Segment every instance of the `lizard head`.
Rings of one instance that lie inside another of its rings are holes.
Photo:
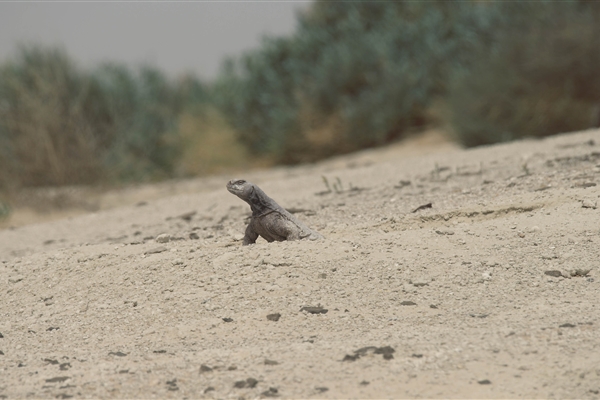
[[[254,190],[254,185],[250,182],[243,179],[233,179],[228,182],[226,186],[228,191],[244,200],[249,200]]]

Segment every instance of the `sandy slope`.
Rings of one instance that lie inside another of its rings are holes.
[[[600,387],[600,131],[595,130],[538,141],[527,141],[466,151],[453,149],[440,153],[416,156],[400,152],[369,152],[309,166],[251,173],[247,176],[285,207],[301,209],[297,216],[326,237],[325,241],[239,244],[249,207],[220,187],[208,191],[199,179],[197,193],[179,195],[63,220],[0,231],[0,398],[185,398],[293,397],[300,398],[462,397],[497,398],[518,397],[599,398]],[[339,179],[344,190],[324,194],[323,174],[332,186]],[[324,315],[299,311],[303,306],[321,306],[328,310]],[[160,244],[153,239],[164,232],[174,239]],[[267,320],[267,314],[281,313],[279,321]],[[433,207],[411,212],[429,202]]]

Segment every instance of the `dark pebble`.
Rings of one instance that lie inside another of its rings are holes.
[[[64,363],[60,364],[59,368],[64,371],[65,370],[69,370],[67,369],[71,368],[71,364],[69,363]]]
[[[58,330],[61,328],[57,327],[50,327],[45,330],[49,331]]]
[[[429,307],[433,309],[438,309],[438,306],[433,304],[432,303]]]
[[[261,393],[262,396],[267,397],[277,397],[278,395],[278,389],[273,387],[271,387],[266,391]]]
[[[246,380],[240,381],[235,382],[234,385],[235,388],[253,388],[257,386],[258,380],[257,380],[253,378],[247,378]]]
[[[575,327],[575,325],[570,323],[565,323],[559,326],[561,328],[571,328]]]
[[[348,354],[341,360],[344,361],[355,361],[361,356],[359,355],[348,355]]]
[[[26,365],[22,363],[20,363],[16,366],[21,367],[25,367]]]
[[[202,373],[206,372],[210,372],[214,369],[204,364],[203,363],[200,367],[200,372]]]
[[[305,311],[312,314],[326,314],[328,311],[328,309],[324,309],[324,308],[319,306],[315,307],[311,306],[304,306],[306,307],[302,307],[300,311]]]
[[[399,304],[405,306],[411,306],[418,305],[414,302],[410,301],[403,301]]]
[[[0,334],[0,338],[4,338],[3,334],[1,332]]]
[[[257,380],[253,378],[248,378],[246,381],[249,388],[253,388],[257,386],[258,380]]]
[[[114,355],[119,357],[123,357],[127,355],[126,353],[123,353],[119,351],[115,352],[109,352],[108,355]]]
[[[244,380],[240,381],[236,381],[234,384],[234,388],[245,388],[247,384],[248,383]]]
[[[5,353],[4,352],[0,350],[0,355],[5,355]]]
[[[59,382],[63,382],[70,378],[71,377],[63,376],[61,377],[56,377],[44,380],[49,383]]]
[[[193,232],[189,234],[189,238],[193,240],[195,240],[199,239],[199,235],[197,233]]]
[[[364,380],[360,382],[360,385],[365,386],[369,385],[370,383],[371,382],[367,381]]]
[[[278,362],[273,360],[265,359],[264,362],[265,365],[269,365],[274,366],[272,365],[277,365],[280,363]]]
[[[484,318],[488,317],[489,314],[468,314],[472,317],[477,318]]]
[[[231,318],[225,317],[227,318],[222,318],[223,321],[227,323],[232,322],[233,322],[233,319]]]
[[[180,389],[177,386],[177,380],[175,377],[174,379],[170,381],[166,381],[166,383],[168,386],[168,390],[172,391],[176,391]]]
[[[552,276],[554,277],[558,277],[562,276],[562,275],[561,271],[557,270],[548,270],[543,273],[546,275]]]
[[[166,350],[154,350],[153,352],[158,354],[162,354],[166,353]]]
[[[129,370],[127,369],[123,370],[119,370],[118,373],[121,374],[125,374],[129,373]]]
[[[237,366],[233,365],[227,368],[229,369],[227,370],[232,371],[237,370]]]
[[[59,361],[51,359],[50,359],[47,358],[42,360],[50,364],[55,365],[59,364]]]
[[[275,313],[267,315],[267,319],[271,321],[278,321],[280,319],[281,315],[280,313]]]
[[[491,384],[491,381],[487,379],[479,381],[478,380],[478,384],[484,385],[488,385]]]
[[[204,391],[204,393],[208,393],[208,392],[216,390],[215,389],[215,388],[211,386],[207,387]]]
[[[421,354],[412,354],[412,356],[410,357],[417,358],[421,358],[424,356]]]
[[[393,358],[393,356],[392,354],[396,351],[390,346],[383,346],[385,347],[380,347],[375,350],[375,354],[382,354],[384,359],[388,360]]]
[[[321,393],[327,392],[330,389],[326,387],[316,387],[315,390]]]

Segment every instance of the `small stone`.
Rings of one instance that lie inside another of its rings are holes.
[[[277,397],[278,395],[278,389],[273,387],[271,387],[266,391],[262,392],[261,395],[265,397]]]
[[[171,240],[171,236],[168,234],[161,234],[157,236],[155,240],[159,243],[166,243],[170,241]]]
[[[450,230],[442,229],[437,229],[439,230],[435,230],[435,233],[442,235],[454,235],[454,231]]]
[[[422,358],[423,356],[423,354],[419,354],[413,353],[411,356],[411,357],[416,358]]]
[[[278,362],[273,360],[265,359],[264,362],[265,365],[269,365],[272,366],[277,365],[280,363]]]
[[[236,233],[232,235],[232,236],[235,241],[239,241],[243,240],[244,236],[244,235],[240,233]]]
[[[587,199],[582,201],[582,207],[585,208],[596,209],[597,207],[597,203],[591,200]]]
[[[238,381],[237,380],[234,384],[234,388],[253,388],[257,386],[258,380],[257,380],[253,378],[247,378],[246,380]]]
[[[589,273],[591,270],[592,269],[584,268],[579,268],[570,271],[571,276],[573,276],[586,277]]]
[[[233,319],[231,318],[226,317],[221,319],[223,320],[223,321],[227,323],[232,322],[233,322]]]
[[[59,369],[64,371],[65,370],[69,370],[67,369],[71,368],[71,364],[69,363],[63,363],[59,365]]]
[[[306,307],[302,307],[300,311],[305,311],[312,314],[326,314],[328,311],[328,309],[324,309],[323,307],[319,306],[315,307],[311,306],[304,306]]]
[[[190,239],[195,240],[199,239],[199,235],[195,232],[191,232],[189,235],[189,237]]]
[[[314,389],[320,393],[323,393],[328,391],[329,389],[326,387],[317,387]]]
[[[478,384],[484,385],[488,385],[491,384],[491,381],[487,379],[482,380],[478,381]]]
[[[281,316],[281,314],[279,313],[275,313],[267,315],[267,319],[271,321],[275,321],[275,322],[279,320]]]
[[[62,376],[60,377],[56,377],[44,380],[49,383],[63,382],[71,378],[66,376]]]
[[[366,386],[370,384],[370,382],[365,380],[361,381],[359,384],[362,386]]]
[[[428,285],[429,284],[428,280],[424,279],[417,279],[415,280],[408,281],[414,286],[417,287],[423,287]]]
[[[546,275],[552,276],[554,277],[558,277],[562,276],[562,275],[561,271],[557,270],[548,270],[543,273]]]
[[[147,255],[160,253],[164,252],[168,250],[165,246],[160,246],[146,251],[144,254]]]
[[[208,393],[208,392],[216,390],[215,389],[215,388],[211,386],[207,387],[204,391],[204,393]]]
[[[115,352],[110,352],[107,354],[117,356],[119,357],[123,357],[128,355],[127,354],[119,351]]]
[[[418,305],[414,302],[410,301],[402,301],[400,304],[400,305],[405,306],[413,306]]]
[[[561,328],[572,328],[576,327],[576,325],[569,323],[565,323],[559,326]]]
[[[211,372],[213,371],[213,368],[210,367],[204,364],[203,363],[200,367],[200,373]]]
[[[24,277],[20,275],[16,276],[10,277],[8,279],[9,283],[13,283],[13,284],[21,281],[25,278]]]

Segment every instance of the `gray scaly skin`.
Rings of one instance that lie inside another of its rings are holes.
[[[278,241],[307,239],[314,240],[324,238],[319,233],[309,228],[269,197],[256,185],[242,179],[233,179],[227,183],[227,190],[249,204],[251,208],[252,212],[251,220],[245,231],[245,235],[243,239],[243,245],[248,245],[256,242],[259,235],[269,242]]]

